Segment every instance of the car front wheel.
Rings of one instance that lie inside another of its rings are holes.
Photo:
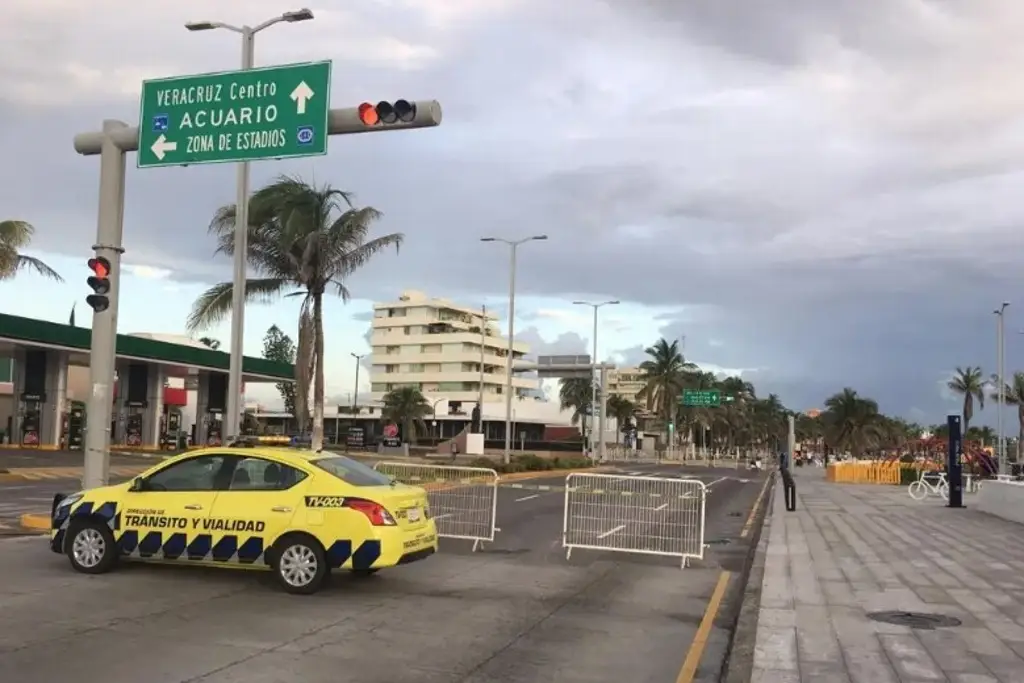
[[[318,542],[307,536],[298,534],[283,538],[278,543],[274,555],[274,572],[283,589],[289,593],[300,594],[312,594],[319,590],[328,574],[328,570],[325,553]]]
[[[65,542],[65,550],[72,566],[77,571],[89,574],[100,574],[110,571],[114,566],[118,557],[117,548],[112,534],[107,524],[91,521],[73,523],[68,530]]]

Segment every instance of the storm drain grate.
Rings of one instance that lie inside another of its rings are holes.
[[[921,630],[932,630],[943,627],[953,627],[960,626],[962,622],[957,618],[951,616],[939,614],[898,611],[881,611],[867,614],[868,618],[876,621],[895,625],[899,625]]]

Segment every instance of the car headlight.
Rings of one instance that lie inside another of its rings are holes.
[[[67,496],[57,502],[53,509],[53,513],[55,516],[57,512],[69,507],[83,498],[84,492],[78,492]]]

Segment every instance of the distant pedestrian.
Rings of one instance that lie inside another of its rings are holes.
[[[454,439],[451,443],[451,456],[452,462],[456,461],[458,454],[458,444]]]

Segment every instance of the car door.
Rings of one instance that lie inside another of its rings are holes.
[[[118,540],[123,553],[141,559],[174,561],[179,560],[203,561],[212,553],[211,538],[204,530],[217,495],[218,481],[223,479],[227,464],[225,456],[206,454],[179,460],[144,478],[139,478],[126,495],[117,522],[119,534]]]
[[[216,532],[223,533],[224,551],[215,553],[213,560],[223,562],[235,562],[245,565],[262,563],[265,552],[279,536],[291,528],[293,518],[300,507],[301,493],[308,475],[304,472],[274,459],[254,454],[249,457],[233,456],[234,464],[229,484],[218,491],[209,522]],[[230,556],[227,551],[232,547],[236,550]]]

